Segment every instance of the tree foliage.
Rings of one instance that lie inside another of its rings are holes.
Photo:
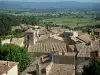
[[[21,24],[25,24],[38,25],[39,24],[39,20],[40,21],[43,19],[38,17],[32,16],[17,16],[6,14],[0,14],[0,36],[3,36],[11,34],[11,26],[19,26]]]
[[[80,26],[74,28],[74,30],[83,30],[81,31],[86,32],[90,33],[91,32],[91,28],[92,29],[100,28],[100,24],[96,24],[98,25],[92,25],[82,26],[78,27]]]
[[[4,35],[8,33],[11,29],[10,18],[8,16],[4,15],[0,15],[0,35]]]
[[[17,17],[12,15],[4,14],[0,14],[0,36],[8,35],[9,33],[10,31],[11,33],[11,26],[16,26],[20,24],[20,19]]]
[[[23,30],[19,29],[14,29],[16,30],[12,31],[13,37],[17,37],[17,38],[25,36],[24,35],[24,34]]]
[[[100,60],[92,59],[89,64],[90,65],[84,65],[82,74],[80,75],[100,75]]]
[[[22,23],[28,24],[35,25],[38,23],[38,19],[37,21],[36,17],[32,16],[23,16],[22,21]]]
[[[14,61],[19,62],[19,72],[23,71],[30,63],[31,61],[31,57],[27,51],[24,47],[20,47],[16,45],[10,44],[3,44],[5,45],[0,45],[0,60]]]

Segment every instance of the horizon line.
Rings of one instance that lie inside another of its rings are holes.
[[[93,2],[87,1],[89,2],[83,1],[39,1],[41,2],[37,1],[5,1],[1,0],[0,2],[34,2],[38,3],[47,2],[75,2],[88,3],[100,3],[100,2]]]

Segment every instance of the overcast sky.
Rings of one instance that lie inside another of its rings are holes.
[[[31,2],[50,2],[63,1],[72,1],[85,2],[94,2],[98,3],[99,2],[100,4],[100,0],[0,0],[1,1],[17,1],[28,2],[26,1]]]

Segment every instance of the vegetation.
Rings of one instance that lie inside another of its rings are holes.
[[[92,29],[96,28],[100,28],[100,25],[98,24],[96,25],[91,25],[83,26],[79,27],[79,26],[74,28],[74,30],[80,30],[84,32],[88,32],[90,35],[90,33],[92,30]]]
[[[40,23],[38,22],[42,19],[40,18],[38,18],[34,16],[23,16],[22,19],[22,24],[27,24],[36,25]]]
[[[56,18],[52,18],[46,19],[43,21],[48,22],[53,22],[55,24],[62,24],[72,27],[84,26],[89,25],[94,25],[99,23],[100,25],[100,22],[97,23],[97,22],[91,19],[91,17],[87,17],[89,18],[85,17],[81,18],[77,17],[67,16],[62,16],[64,17]]]
[[[20,15],[19,17],[17,14],[17,16],[6,14],[0,14],[0,36],[10,35],[14,34],[12,35],[19,36],[24,34],[20,33],[22,34],[17,34],[16,31],[14,32],[11,31],[11,26],[17,26],[21,24],[34,25],[39,25],[43,26],[47,25],[51,27],[54,26],[58,26],[55,24],[62,24],[64,28],[67,28],[73,30],[81,30],[90,32],[91,28],[96,27],[94,26],[99,26],[100,24],[100,15],[98,14],[90,14],[86,12],[83,12],[86,14],[81,14],[83,13],[76,15],[78,14],[68,13],[69,14],[61,13],[63,14],[59,13],[57,14],[59,15],[52,15],[51,13],[41,16],[43,15],[36,16],[30,15],[32,16],[27,15],[23,16]]]
[[[31,57],[27,51],[28,50],[22,47],[16,46],[18,45],[8,44],[3,44],[5,45],[0,45],[0,60],[4,60],[11,61],[19,62],[19,72],[22,72],[30,63],[32,59],[31,58]]]
[[[15,29],[17,30],[12,31],[13,37],[19,37],[17,38],[22,37],[24,36],[24,32],[20,29]]]
[[[82,74],[80,75],[100,75],[100,60],[92,59],[88,65],[84,65]]]
[[[18,26],[23,23],[26,24],[37,25],[41,19],[42,18],[37,18],[33,16],[16,16],[5,14],[0,14],[0,36],[11,35],[12,35],[13,31],[12,33],[11,28],[13,26]],[[15,30],[15,32],[16,32],[16,31]],[[14,34],[15,34],[15,33],[14,32]]]
[[[7,35],[11,33],[11,26],[16,26],[20,24],[20,19],[17,17],[10,15],[4,14],[0,14],[0,36],[2,36]]]
[[[83,15],[85,16],[78,15],[74,16],[76,15],[71,15],[63,16],[56,18],[54,18],[44,19],[44,22],[51,22],[54,24],[52,25],[58,24],[62,24],[64,28],[70,29],[73,30],[83,30],[81,31],[90,33],[92,29],[96,28],[100,28],[100,19],[99,21],[100,17],[100,16],[97,16],[95,19],[92,14],[90,15]],[[96,19],[97,18],[99,19]]]

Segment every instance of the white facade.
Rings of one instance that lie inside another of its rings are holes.
[[[4,75],[18,75],[18,66],[16,64],[15,66],[6,72],[7,73],[1,74]]]
[[[78,37],[78,33],[77,32],[73,32],[73,36],[76,37]]]
[[[1,44],[3,45],[4,44],[9,44],[10,43],[10,39],[4,39],[6,40],[1,40]]]

